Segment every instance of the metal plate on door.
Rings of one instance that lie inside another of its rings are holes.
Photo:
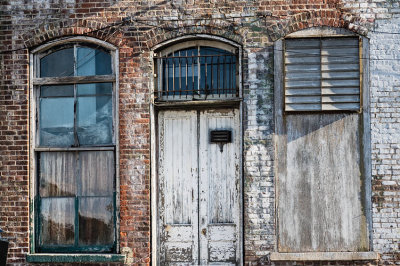
[[[213,130],[212,132],[211,130],[210,139],[211,143],[228,143],[232,142],[232,131],[230,130]]]

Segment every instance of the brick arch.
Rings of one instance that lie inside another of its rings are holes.
[[[113,26],[94,20],[77,20],[66,19],[64,20],[58,21],[42,25],[36,29],[23,34],[24,43],[26,48],[33,48],[49,41],[59,38],[64,37],[81,35],[95,38],[112,44],[118,47],[122,45],[122,34],[121,27],[117,25]]]
[[[243,44],[244,40],[243,36],[240,34],[238,32],[233,24],[227,21],[219,20],[209,20],[205,19],[197,23],[191,24],[192,22],[187,23],[184,21],[175,25],[165,24],[155,27],[146,33],[147,44],[147,48],[150,49],[163,43],[171,40],[190,35],[197,35],[199,34],[220,37],[239,44]]]
[[[292,16],[288,20],[275,22],[267,28],[268,34],[271,40],[275,41],[291,33],[305,29],[314,27],[329,26],[327,27],[343,28],[361,35],[366,36],[367,34],[371,23],[365,20],[360,17],[350,13],[344,13],[339,10],[313,10],[299,13]]]

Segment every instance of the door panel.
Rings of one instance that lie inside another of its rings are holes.
[[[234,110],[213,110],[200,112],[200,142],[199,146],[200,152],[199,162],[200,172],[200,203],[199,201],[200,219],[199,223],[200,229],[200,259],[201,264],[216,262],[227,264],[236,262],[239,257],[238,251],[240,250],[237,239],[239,232],[240,217],[239,194],[240,196],[239,169],[239,119],[238,112]],[[210,130],[232,130],[232,142],[224,144],[221,151],[220,145],[215,143],[210,143]]]
[[[160,235],[159,239],[160,243],[160,259],[166,264],[184,262],[197,263],[198,259],[198,202],[197,198],[198,194],[197,143],[197,115],[196,111],[188,112],[167,111],[159,113],[159,210],[160,220],[159,229]]]
[[[158,197],[159,211],[158,239],[160,264],[164,265],[195,264],[240,264],[240,243],[241,239],[240,228],[241,217],[240,190],[240,160],[239,112],[235,110],[212,110],[210,111],[164,111],[159,113],[159,163],[158,178],[159,188]],[[210,142],[210,130],[230,130],[232,134],[232,142],[224,144],[221,151],[220,145]]]

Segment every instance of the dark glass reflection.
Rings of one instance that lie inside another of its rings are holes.
[[[44,57],[40,61],[40,77],[53,77],[74,76],[74,48],[68,48],[66,49],[60,50],[52,53]]]
[[[200,62],[200,73],[201,77],[200,82],[200,90],[201,94],[234,94],[236,90],[236,57],[231,53],[221,49],[209,47],[202,47],[200,50],[201,61]]]
[[[74,144],[74,135],[73,131],[74,125],[74,97],[64,97],[60,98],[41,98],[40,101],[40,146],[70,146]]]
[[[78,96],[89,95],[111,95],[112,93],[112,83],[92,83],[90,84],[81,84],[77,85],[77,94]]]
[[[46,85],[40,87],[40,97],[73,97],[74,95],[74,86],[72,85]]]
[[[40,211],[41,227],[41,245],[70,245],[74,244],[74,225],[75,219],[74,198],[42,198],[41,201]]]
[[[114,151],[85,151],[79,153],[80,158],[79,163],[79,169],[81,169],[81,177],[79,180],[79,189],[80,187],[79,196],[113,196],[114,186],[113,182],[114,178]]]
[[[114,232],[113,219],[114,221],[113,210],[114,208],[112,198],[110,197],[93,197],[87,198],[84,197],[80,198],[79,215],[79,244],[84,245],[102,245],[113,244],[114,236]]]
[[[112,144],[112,97],[111,96],[80,96],[77,100],[77,134],[80,145],[97,145]]]
[[[224,95],[236,93],[236,56],[229,52],[221,49],[209,47],[200,47],[200,55],[198,55],[198,48],[193,48],[185,49],[174,52],[161,60],[162,68],[162,81],[163,95],[170,96],[183,96],[199,94],[202,95]],[[200,81],[199,78],[199,69],[200,71]]]
[[[41,197],[62,196],[75,196],[76,192],[76,174],[77,164],[76,166],[77,158],[76,153],[66,152],[40,152],[40,175],[39,184],[40,182],[39,192]]]
[[[98,49],[94,49],[85,47],[77,47],[77,76],[103,75],[112,74],[111,63],[111,58],[110,54]]]

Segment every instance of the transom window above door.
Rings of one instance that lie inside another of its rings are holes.
[[[181,43],[174,45],[155,54],[156,65],[155,72],[155,85],[156,83],[155,97],[156,101],[195,100],[210,100],[236,98],[239,97],[239,66],[238,49],[227,44],[214,41],[199,40]]]

